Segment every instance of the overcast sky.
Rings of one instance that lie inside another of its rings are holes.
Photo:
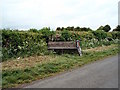
[[[44,27],[49,27],[52,29],[56,29],[56,27],[63,27],[72,26],[77,27],[75,26],[85,27],[89,27],[93,29],[97,29],[99,26],[108,24],[113,28],[115,28],[118,24],[118,1],[120,0],[1,0],[2,2],[0,8],[1,8],[2,16],[2,25],[0,28],[5,28],[20,29],[24,29],[35,28],[40,29]]]

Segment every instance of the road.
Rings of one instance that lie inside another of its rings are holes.
[[[71,71],[58,75],[54,77],[49,78],[42,80],[35,81],[35,82],[29,85],[23,87],[26,88],[118,88],[118,56],[114,56],[103,60],[97,61],[93,63],[89,64],[75,70]]]

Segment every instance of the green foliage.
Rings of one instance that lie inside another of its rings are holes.
[[[2,41],[1,39],[0,44],[2,44],[2,47],[0,47],[0,58],[2,55],[3,61],[11,58],[15,58],[28,56],[35,55],[40,55],[49,54],[49,52],[47,50],[47,44],[49,40],[56,41],[57,41],[56,37],[58,36],[58,40],[65,41],[71,41],[80,40],[80,46],[85,49],[86,48],[93,48],[99,46],[105,45],[109,45],[114,43],[118,43],[120,34],[120,32],[115,31],[113,32],[106,32],[102,30],[93,31],[92,32],[90,28],[82,28],[78,27],[74,28],[75,27],[70,27],[64,28],[65,27],[61,28],[57,28],[59,29],[57,30],[62,29],[62,31],[58,33],[58,31],[51,31],[50,28],[44,28],[40,30],[35,29],[31,29],[28,31],[22,31],[6,29],[0,31],[0,32],[2,35]],[[78,30],[74,32],[68,30]],[[1,53],[2,51],[3,55]]]
[[[111,32],[113,40],[114,39],[120,39],[120,32]]]
[[[30,29],[29,32],[36,32],[34,33],[38,32],[38,30],[33,28],[34,29]]]
[[[110,25],[105,25],[103,28],[103,29],[105,32],[109,32],[111,29]]]
[[[114,29],[112,30],[114,31],[120,31],[120,25],[119,25]]]
[[[79,34],[75,33],[71,33],[71,38],[73,41],[77,40],[81,40],[81,36]]]
[[[93,31],[89,28],[83,27],[84,28],[80,28],[80,31]]]
[[[69,31],[65,30],[61,32],[61,40],[66,41],[72,40],[71,39],[71,33]]]
[[[51,33],[50,28],[44,27],[46,28],[42,28],[40,31],[43,35],[41,36],[45,37],[43,36],[49,37]]]
[[[81,35],[81,37],[87,40],[90,40],[96,37],[94,35],[91,31],[87,32],[83,32]]]
[[[47,42],[48,42],[50,38],[51,40],[54,34],[55,36],[55,31],[50,31],[50,28],[44,28],[39,31],[42,33],[42,39],[43,37],[46,41]]]
[[[52,75],[56,74],[57,72],[61,72],[65,71],[69,69],[71,69],[82,66],[83,65],[91,62],[94,61],[101,59],[102,59],[108,56],[117,54],[118,53],[118,49],[117,46],[114,46],[114,48],[110,48],[106,50],[102,51],[95,51],[97,52],[89,51],[85,51],[84,50],[83,55],[84,56],[80,57],[77,55],[68,55],[56,56],[55,60],[48,60],[48,62],[41,64],[39,64],[35,66],[30,68],[20,69],[12,70],[8,70],[2,71],[2,87],[4,88],[8,88],[15,87],[15,85],[19,85],[25,83],[29,83],[27,82],[33,81],[37,79],[41,79],[49,76]]]
[[[34,55],[40,55],[41,53],[45,53],[47,49],[46,44],[43,40],[40,34],[36,33],[23,32],[19,32],[8,30],[3,30],[2,33],[2,45],[3,61],[8,59],[10,58],[14,58],[27,56]]]
[[[95,35],[96,39],[100,40],[99,41],[106,38],[107,36],[106,32],[99,30],[91,32]]]
[[[61,40],[64,41],[69,41],[73,40],[71,41],[80,40],[80,45],[82,49],[91,48],[97,47],[100,46],[107,45],[105,46],[110,45],[116,43],[117,45],[118,41],[118,36],[119,38],[118,33],[114,32],[115,34],[115,35],[110,32],[106,32],[102,30],[91,31],[85,32],[87,31],[78,32],[80,31],[75,32],[67,31],[69,30],[66,30],[62,31],[63,35],[61,33]]]
[[[110,33],[109,31],[107,34],[107,37],[112,38],[113,38],[112,35],[111,31]]]
[[[57,27],[56,31],[60,31],[62,29],[59,27]]]
[[[73,27],[75,26],[70,27],[69,25],[67,28],[61,27],[63,28],[57,27],[57,29],[55,30],[60,31],[66,30],[71,31],[92,31],[92,29],[88,28],[85,27],[81,28],[79,26],[75,28]]]
[[[103,30],[104,26],[100,26],[97,30]]]
[[[69,31],[74,31],[74,27],[70,27],[70,26],[65,29]]]

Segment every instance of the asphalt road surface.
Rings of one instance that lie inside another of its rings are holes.
[[[42,80],[35,81],[35,82],[30,84],[26,86],[23,87],[26,88],[118,88],[118,56],[114,56],[103,60],[97,61],[93,63],[86,65],[78,69],[68,72],[58,75],[54,77],[49,78]]]

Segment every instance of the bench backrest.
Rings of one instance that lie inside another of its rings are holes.
[[[81,49],[79,44],[79,40],[76,40],[76,41],[62,42],[48,42],[48,49],[50,50],[54,50],[59,49],[57,50],[62,49],[62,50],[65,49],[77,49],[78,52],[81,57],[82,55]]]
[[[77,43],[75,41],[63,42],[50,42],[52,41],[48,42],[48,49],[77,49]]]

